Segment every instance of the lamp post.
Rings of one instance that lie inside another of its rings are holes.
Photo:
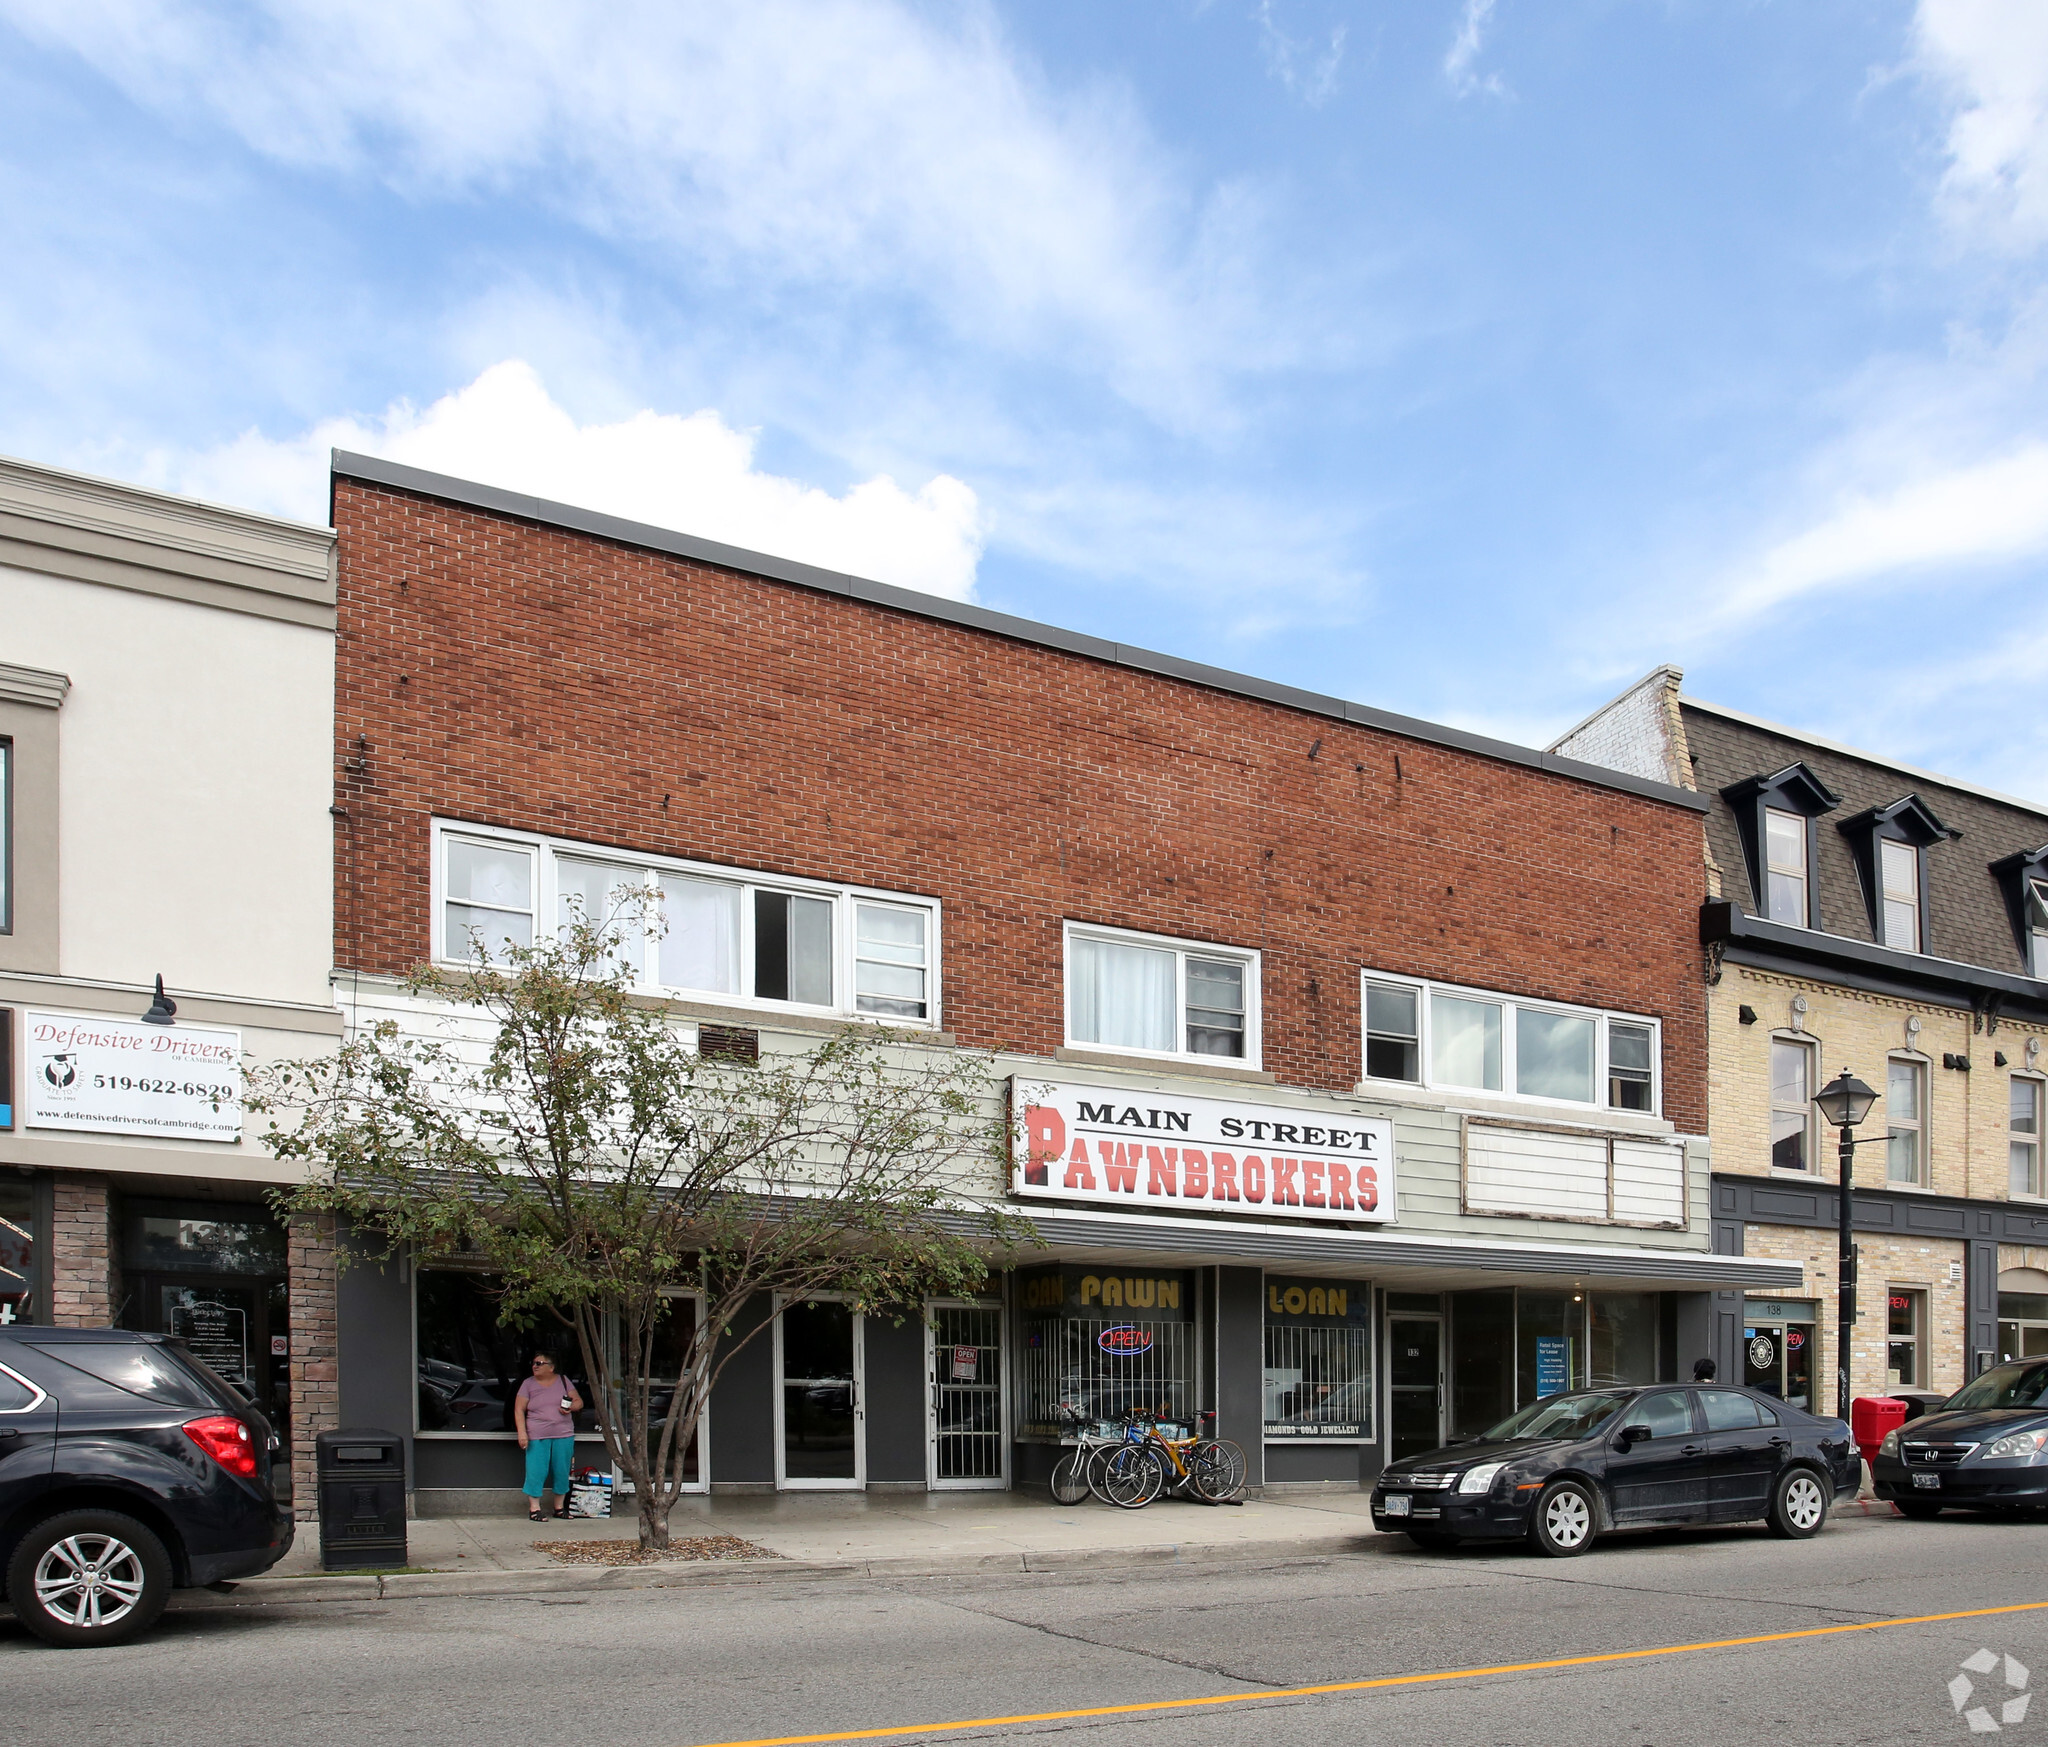
[[[1851,1398],[1850,1359],[1853,1328],[1856,1318],[1856,1251],[1852,1241],[1853,1217],[1853,1151],[1858,1142],[1851,1133],[1866,1117],[1879,1095],[1845,1069],[1813,1099],[1827,1121],[1838,1129],[1839,1178],[1837,1416],[1846,1422],[1850,1419]]]

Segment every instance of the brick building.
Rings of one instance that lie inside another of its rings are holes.
[[[1694,788],[1708,800],[1699,871],[1717,1248],[1799,1262],[1809,1283],[1801,1296],[1719,1294],[1713,1343],[1724,1375],[1832,1404],[1837,1351],[1836,1143],[1809,1100],[1845,1066],[1880,1093],[1855,1164],[1859,1313],[1849,1362],[1854,1392],[1951,1391],[1991,1363],[2048,1350],[2048,1197],[2042,1131],[2048,1067],[2048,811],[1681,695],[1679,672],[1661,668],[1558,742],[1557,750]]]
[[[332,1335],[294,1323],[288,1299],[288,1240],[263,1198],[287,1173],[261,1145],[261,1121],[241,1109],[244,1063],[331,1051],[342,1028],[331,993],[331,730],[334,617],[332,533],[19,462],[0,460],[0,1320],[177,1332],[256,1400],[288,1437],[291,1399],[317,1404],[333,1391]]]
[[[710,1023],[784,1041],[883,1016],[930,1048],[991,1050],[1034,1152],[963,1189],[1029,1215],[1045,1259],[899,1329],[827,1306],[757,1307],[781,1324],[722,1379],[711,1406],[698,1482],[733,1487],[1001,1485],[1042,1479],[1056,1454],[1060,1400],[1112,1405],[1139,1387],[1183,1413],[1213,1402],[1264,1486],[1361,1484],[1384,1463],[1577,1380],[1674,1376],[1705,1348],[1709,1289],[1796,1291],[1797,1264],[1713,1253],[1707,1186],[1708,1037],[1697,940],[1701,801],[1686,784],[1613,771],[1017,619],[365,458],[337,455],[336,980],[344,1014],[415,1022],[397,983],[414,965],[549,928],[571,898],[623,881],[661,889],[670,924],[638,979],[686,1033]],[[349,1422],[402,1425],[420,1509],[516,1507],[517,1464],[503,1415],[516,1357],[472,1277],[399,1265],[340,1278],[340,1412]],[[1124,1188],[1105,1167],[1120,1121],[1178,1140]]]

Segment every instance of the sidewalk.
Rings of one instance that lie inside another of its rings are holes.
[[[769,1557],[606,1566],[557,1562],[544,1550],[547,1541],[638,1540],[634,1518],[529,1522],[523,1516],[417,1519],[408,1524],[410,1566],[402,1572],[322,1575],[317,1524],[301,1524],[297,1546],[272,1572],[219,1591],[180,1591],[173,1606],[213,1607],[265,1602],[510,1594],[880,1576],[943,1575],[1361,1555],[1408,1548],[1404,1537],[1374,1531],[1367,1493],[1301,1494],[1217,1508],[1167,1499],[1130,1513],[1092,1502],[1072,1507],[1055,1506],[1043,1493],[924,1493],[686,1497],[671,1514],[672,1539],[730,1534],[761,1548]],[[1890,1506],[1863,1497],[1836,1504],[1836,1520],[1894,1516]]]
[[[607,1567],[559,1563],[544,1551],[547,1541],[638,1540],[633,1516],[532,1523],[522,1516],[416,1519],[409,1523],[409,1569],[393,1575],[320,1576],[318,1525],[301,1523],[295,1548],[270,1574],[234,1585],[235,1602],[403,1594],[514,1593],[524,1589],[664,1586],[736,1580],[1042,1569],[1214,1559],[1303,1556],[1364,1550],[1376,1541],[1366,1493],[1312,1494],[1217,1507],[1164,1499],[1131,1513],[1093,1502],[1071,1507],[1056,1506],[1042,1493],[961,1492],[926,1494],[788,1494],[684,1498],[670,1516],[672,1538],[731,1534],[774,1557]]]

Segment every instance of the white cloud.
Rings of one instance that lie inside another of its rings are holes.
[[[960,337],[1099,373],[1152,414],[1197,429],[1212,418],[1218,383],[1235,373],[1329,358],[1341,343],[1342,301],[1303,320],[1276,303],[1315,297],[1300,266],[1263,277],[1265,212],[1242,184],[1198,189],[1143,128],[1121,88],[1097,83],[1068,96],[1050,93],[980,5],[945,11],[943,24],[897,0],[460,0],[429,6],[390,0],[0,0],[0,14],[37,39],[75,51],[143,106],[229,128],[257,151],[298,167],[383,180],[416,199],[471,199],[507,193],[541,201],[596,232],[670,253],[727,277],[739,295],[760,290],[760,277],[843,301],[875,294],[914,299]]]
[[[1320,107],[1335,91],[1347,37],[1347,27],[1339,23],[1331,29],[1326,47],[1319,48],[1314,39],[1297,39],[1284,30],[1275,16],[1275,0],[1260,0],[1255,15],[1260,31],[1261,45],[1270,73],[1311,108]]]
[[[400,402],[375,421],[327,420],[297,438],[274,440],[253,432],[201,455],[153,458],[150,484],[323,523],[329,449],[346,449],[952,598],[970,598],[986,529],[976,493],[959,480],[941,474],[913,493],[881,474],[837,496],[754,468],[752,436],[732,429],[711,409],[684,417],[645,410],[612,424],[578,424],[523,361],[494,364],[471,383],[420,411]]]
[[[1505,86],[1497,74],[1477,75],[1471,70],[1481,51],[1496,0],[1464,0],[1459,30],[1443,62],[1443,74],[1460,97],[1482,92],[1489,95],[1502,96],[1506,94]]]
[[[1733,578],[1716,616],[1726,621],[1750,621],[1796,598],[1837,587],[1937,565],[1978,566],[2048,554],[2048,443],[2029,441],[1998,457],[1919,478],[1883,494],[1850,494],[1806,530],[1775,545]]]
[[[1944,188],[1956,213],[2007,245],[2027,249],[2048,240],[2048,7],[2039,0],[1921,0],[1914,26],[1919,67],[1947,91],[1956,107],[1947,137],[1949,164]]]

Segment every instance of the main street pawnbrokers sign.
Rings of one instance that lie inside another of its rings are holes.
[[[1017,1075],[1010,1082],[1014,1194],[1027,1197],[1085,1201],[1127,1207],[1204,1209],[1308,1220],[1390,1222],[1396,1217],[1396,1176],[1391,1122],[1346,1113],[1063,1083]]]
[[[164,1026],[128,1020],[28,1011],[20,1044],[26,1125],[31,1128],[169,1137],[233,1143],[242,1139],[242,1035],[235,1029],[186,1025]]]

